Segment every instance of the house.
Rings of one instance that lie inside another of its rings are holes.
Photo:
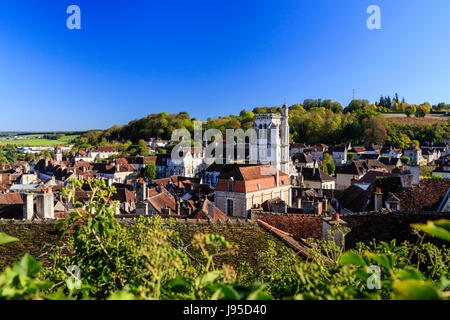
[[[402,165],[400,158],[384,156],[381,156],[378,160],[386,166],[387,168],[392,170],[393,169],[397,167],[401,167]]]
[[[82,150],[81,150],[77,152],[74,158],[75,163],[76,162],[79,161],[92,162],[96,160],[96,157],[89,152]]]
[[[340,167],[336,167],[336,189],[345,189],[351,185],[353,180],[357,181],[363,177],[367,172],[372,171],[380,171],[389,172],[384,164],[377,160],[354,160],[348,164]]]
[[[435,150],[440,154],[438,158],[441,156],[445,156],[449,154],[450,154],[449,149],[450,151],[450,146],[448,143],[442,142],[428,142],[421,146],[422,151],[429,150]]]
[[[438,176],[444,178],[450,178],[450,161],[448,160],[445,162],[441,163],[441,165],[432,172],[432,176]]]
[[[348,149],[347,146],[343,145],[345,146],[336,146],[332,147],[332,161],[335,163],[333,164],[339,165],[347,163],[347,153]]]
[[[24,203],[19,193],[15,192],[9,193],[0,193],[0,218],[11,219],[22,219],[23,215],[23,205]]]
[[[288,175],[281,171],[269,165],[226,164],[221,171],[215,193],[215,205],[228,216],[247,218],[249,210],[255,207],[259,206],[267,200],[272,199],[279,198],[291,206],[291,186]]]
[[[128,179],[133,178],[133,173],[137,170],[125,160],[127,159],[118,159],[113,163],[107,164],[100,167],[96,174],[98,176],[104,178],[108,180],[108,184],[111,185],[114,183],[124,183]]]
[[[366,148],[362,146],[354,146],[356,147],[352,147],[348,152],[348,153],[352,153],[355,154],[355,159],[353,160],[359,160],[361,155],[366,151]]]
[[[156,165],[157,156],[150,156],[146,157],[142,156],[130,156],[126,158],[129,164],[131,164],[137,171],[141,169],[151,163],[155,163]]]
[[[399,159],[402,157],[402,153],[401,149],[396,149],[391,146],[392,147],[385,147],[381,149],[381,156],[383,157],[387,157],[392,158]]]
[[[299,172],[300,182],[300,187],[314,189],[318,190],[323,189],[335,189],[335,179],[327,174],[320,168],[312,167],[314,168],[308,168],[300,168]]]
[[[422,151],[422,156],[425,162],[427,163],[431,163],[439,159],[438,151],[434,149],[427,149]]]
[[[318,145],[311,147],[311,155],[312,155],[314,159],[319,160],[321,161],[323,158],[323,154],[328,151],[328,146],[324,144],[319,144],[321,145]]]
[[[404,150],[404,156],[408,157],[410,160],[410,164],[419,165],[423,160],[422,155],[422,151],[420,148],[413,144],[410,148]]]
[[[297,152],[299,153],[295,153],[292,157],[292,160],[294,164],[297,168],[303,167],[308,168],[312,168],[317,164],[312,156],[312,155],[301,152]]]
[[[171,141],[169,140],[163,140],[159,138],[151,138],[147,143],[147,144],[153,151],[157,151],[158,148],[164,148],[168,147],[171,143]]]
[[[120,213],[128,214],[134,211],[136,207],[136,197],[135,193],[131,191],[126,188],[116,188],[116,192],[111,198],[111,200],[120,202],[119,203],[119,207]]]
[[[196,212],[194,212],[193,218],[198,219],[205,219],[213,221],[226,221],[229,219],[227,215],[222,212],[219,208],[215,206],[213,202],[212,202],[207,199],[205,199],[201,204]]]
[[[100,160],[107,159],[112,156],[117,155],[120,153],[116,151],[115,151],[113,147],[107,146],[99,146],[95,149],[90,151],[90,155],[96,159]]]
[[[359,159],[362,160],[378,160],[380,158],[380,154],[376,153],[371,153],[365,152],[359,156]]]
[[[290,147],[290,155],[291,157],[298,153],[302,153],[309,148],[306,144],[302,143],[292,143]]]

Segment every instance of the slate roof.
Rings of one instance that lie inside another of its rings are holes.
[[[306,163],[304,164],[312,163],[314,162],[314,158],[309,154],[306,154],[302,152],[301,152],[294,154],[292,157],[293,162],[296,163],[296,162],[301,163]]]
[[[379,161],[377,160],[353,160],[352,162],[346,165],[336,167],[336,174],[350,174],[360,176],[364,175],[367,171],[372,170],[387,170],[386,166]]]
[[[303,177],[304,180],[311,181],[324,182],[331,181],[335,181],[335,179],[330,176],[323,171],[322,169],[318,168],[308,168],[302,167],[299,172]]]

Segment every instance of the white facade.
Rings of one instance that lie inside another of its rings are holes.
[[[277,169],[287,174],[290,174],[289,155],[289,135],[288,112],[288,106],[284,104],[281,115],[276,113],[260,114],[255,115],[255,121],[253,127],[257,135],[257,145],[251,145],[252,150],[251,151],[256,158],[251,160],[255,160],[259,164],[270,164]]]

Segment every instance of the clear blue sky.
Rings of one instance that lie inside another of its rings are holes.
[[[353,88],[357,98],[378,99],[381,94],[392,96],[396,91],[410,103],[450,101],[450,0],[328,0],[270,0],[182,1],[30,0],[1,0],[0,5],[0,131],[27,130],[79,130],[110,127],[115,124],[121,125],[151,113],[187,111],[198,119],[238,113],[244,108],[281,105],[285,99],[288,104],[298,103],[307,98],[330,98],[346,105],[351,99]],[[82,30],[67,30],[66,25],[66,9],[71,3],[81,7]],[[369,30],[366,26],[367,8],[371,3],[381,6],[382,30]]]

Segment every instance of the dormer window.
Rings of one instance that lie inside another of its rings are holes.
[[[231,180],[228,182],[228,190],[229,192],[233,192],[234,182],[235,181]]]
[[[261,185],[259,184],[257,184],[258,191],[259,190],[261,189]]]

